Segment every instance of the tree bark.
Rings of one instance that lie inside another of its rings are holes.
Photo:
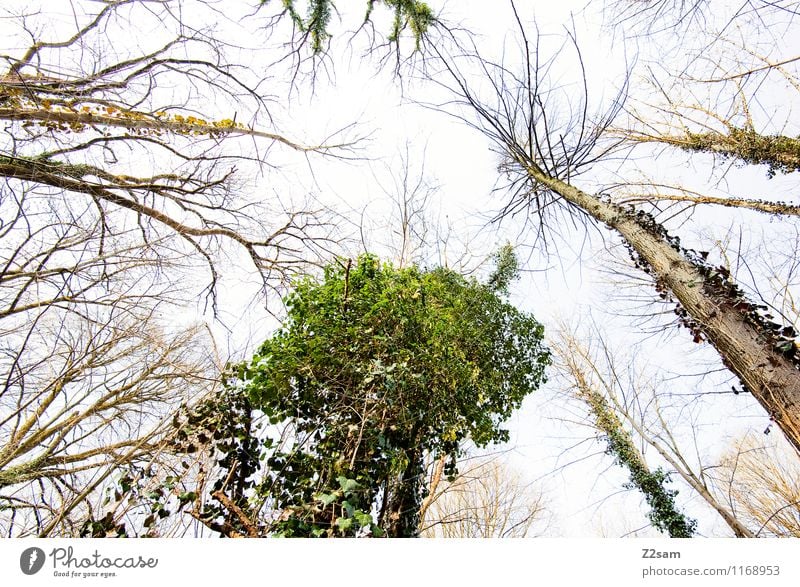
[[[626,137],[638,142],[650,142],[666,144],[690,151],[716,153],[726,157],[732,157],[751,164],[769,164],[772,174],[776,171],[788,173],[800,170],[800,139],[779,135],[762,135],[749,128],[742,129],[730,126],[727,134],[716,132],[694,133],[687,132],[683,135],[666,134],[662,135],[654,135],[633,132],[625,133]]]
[[[420,495],[421,483],[424,472],[422,456],[420,449],[413,449],[408,452],[409,462],[399,479],[389,499],[388,522],[385,529],[388,537],[400,538],[405,537],[417,537],[419,532],[420,508],[421,503]]]
[[[436,461],[428,488],[428,495],[424,499],[419,509],[419,525],[421,530],[424,524],[425,517],[429,508],[439,495],[437,491],[441,481],[448,455],[444,454]]]
[[[695,195],[661,194],[656,193],[652,194],[640,194],[625,196],[620,202],[625,203],[654,202],[666,201],[687,203],[691,205],[714,205],[733,208],[742,208],[764,213],[781,215],[800,216],[800,206],[792,205],[779,202],[773,202],[740,198],[724,198],[711,196]]]
[[[518,160],[532,178],[604,224],[617,231],[649,267],[656,281],[674,295],[705,337],[719,353],[725,365],[738,376],[783,432],[795,449],[800,453],[800,374],[796,363],[775,347],[774,337],[750,315],[752,306],[744,300],[717,291],[696,264],[670,245],[664,236],[643,225],[636,216],[620,206],[605,202],[563,181],[549,176],[528,161]]]

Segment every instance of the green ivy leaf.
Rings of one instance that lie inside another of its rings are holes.
[[[392,536],[416,533],[415,513],[426,489],[421,457],[427,453],[449,455],[447,477],[455,475],[459,441],[469,437],[478,447],[509,439],[503,423],[542,382],[551,356],[544,344],[544,329],[533,317],[514,308],[502,296],[517,270],[512,248],[506,247],[498,257],[499,268],[488,285],[445,268],[426,270],[413,266],[397,268],[366,254],[355,260],[338,260],[325,267],[323,278],[300,278],[285,301],[288,312],[282,329],[264,341],[247,365],[247,377],[227,384],[248,399],[250,409],[261,411],[274,423],[285,422],[297,431],[298,444],[284,448],[265,441],[260,448],[271,476],[257,486],[258,494],[272,499],[277,509],[306,513],[316,507],[335,508],[360,527],[372,526],[370,514],[387,480],[405,480],[390,498],[403,501],[402,510],[411,512],[389,532]],[[331,529],[326,520],[316,523],[301,515],[287,531],[288,521],[279,529],[287,535],[312,536],[316,528]],[[250,432],[241,429],[242,443]]]
[[[353,518],[338,517],[335,524],[338,529],[343,532],[348,531],[351,527],[353,522]]]
[[[343,476],[339,476],[337,479],[341,489],[345,495],[348,495],[354,491],[359,485],[357,481],[353,479],[349,479]]]
[[[373,522],[372,516],[368,513],[360,511],[354,511],[353,517],[360,527],[370,527]]]
[[[322,502],[323,506],[327,507],[337,499],[337,495],[333,493],[328,494],[322,493],[317,493],[314,497],[321,502]]]

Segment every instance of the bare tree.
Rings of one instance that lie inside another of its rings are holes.
[[[0,280],[0,369],[2,373],[0,435],[0,499],[3,505],[2,530],[5,535],[78,535],[85,530],[84,524],[97,514],[99,494],[112,484],[121,468],[159,459],[171,431],[167,424],[171,413],[213,389],[219,368],[208,333],[198,326],[179,326],[166,319],[190,294],[166,276],[192,263],[163,236],[144,245],[136,228],[125,229],[112,211],[98,219],[90,202],[82,210],[68,195],[5,183],[0,189],[0,213],[2,224]]]
[[[454,269],[464,275],[474,274],[491,259],[493,243],[483,244],[480,232],[467,224],[464,218],[453,219],[445,207],[438,183],[428,167],[426,149],[422,148],[412,155],[412,145],[407,142],[394,158],[379,167],[374,176],[385,197],[369,201],[360,213],[361,219],[360,229],[363,252],[383,251],[401,267],[414,263],[420,266],[440,266]]]
[[[650,274],[658,290],[675,300],[696,340],[707,340],[717,351],[724,364],[736,374],[800,452],[800,359],[793,341],[794,331],[786,331],[760,314],[758,305],[748,300],[727,274],[703,262],[699,256],[679,245],[653,217],[634,207],[615,204],[601,194],[594,195],[576,186],[581,176],[608,156],[620,144],[605,139],[606,133],[622,107],[622,94],[613,103],[611,109],[592,120],[585,71],[583,84],[570,88],[570,96],[559,86],[548,89],[548,73],[554,71],[555,58],[547,59],[540,51],[538,38],[529,37],[529,28],[517,14],[520,55],[511,66],[483,58],[475,45],[459,48],[449,53],[442,47],[434,47],[440,69],[427,78],[450,93],[446,108],[438,106],[479,129],[492,141],[503,158],[502,170],[508,175],[513,197],[507,208],[532,208],[544,224],[553,226],[555,209],[589,226],[596,223],[611,229],[626,242],[638,267]],[[568,31],[567,37],[582,64],[574,35]],[[559,109],[556,104],[562,97],[571,107]],[[474,73],[466,74],[466,67],[483,75],[477,82]]]
[[[687,420],[691,411],[686,407],[668,411],[664,404],[677,399],[660,390],[661,384],[640,376],[633,361],[628,369],[623,366],[627,361],[610,348],[602,335],[595,331],[594,349],[563,328],[553,346],[568,381],[568,391],[586,405],[591,416],[591,425],[607,440],[609,453],[630,470],[632,482],[645,496],[651,508],[651,519],[656,526],[674,536],[686,536],[694,533],[694,524],[676,509],[673,498],[676,492],[664,486],[669,477],[656,473],[648,463],[640,444],[654,449],[661,459],[713,509],[738,537],[753,537],[754,533],[737,517],[735,509],[719,496],[712,471],[714,467],[696,459],[697,447],[692,447],[679,432],[679,425],[670,414],[678,412]]]
[[[3,349],[3,368],[8,370],[0,392],[4,416],[0,424],[3,446],[0,452],[0,499],[3,503],[2,530],[9,535],[79,535],[83,524],[92,514],[91,507],[97,490],[105,489],[122,467],[159,458],[171,433],[167,416],[212,389],[216,378],[216,367],[198,351],[203,347],[202,332],[194,328],[177,332],[160,332],[148,310],[136,312],[117,305],[87,317],[61,313],[51,307],[30,316],[31,324],[6,335],[5,341],[14,345]]]
[[[72,15],[63,23],[55,5],[47,5],[52,12],[12,14],[2,22],[6,33],[28,47],[1,55],[8,68],[0,79],[0,178],[0,446],[0,530],[7,536],[71,536],[127,533],[154,525],[129,517],[141,504],[125,496],[133,485],[155,483],[163,492],[166,478],[154,480],[149,470],[198,475],[201,471],[190,456],[200,448],[182,443],[182,417],[217,387],[226,357],[215,352],[213,338],[201,324],[203,297],[216,309],[219,281],[234,266],[250,262],[265,289],[276,289],[334,244],[327,212],[302,204],[295,210],[290,197],[250,198],[256,173],[268,171],[277,144],[291,153],[347,156],[349,144],[305,146],[278,133],[260,130],[261,123],[272,126],[274,106],[260,86],[259,74],[226,59],[227,45],[209,29],[194,28],[178,2],[120,0],[101,3],[71,2]],[[128,47],[134,25],[153,25],[153,34]]]
[[[462,462],[463,470],[451,481],[442,480],[440,461],[434,463],[430,493],[423,504],[419,533],[424,537],[465,538],[519,538],[540,535],[546,525],[547,512],[545,499],[539,489],[524,481],[521,475],[495,454],[484,457],[467,457]]]
[[[205,259],[209,276],[208,289],[213,301],[219,271],[214,260],[215,249],[227,242],[243,251],[262,276],[266,288],[285,279],[327,241],[331,227],[317,209],[292,210],[278,198],[257,204],[238,195],[244,188],[238,167],[265,166],[274,144],[299,152],[345,156],[353,143],[328,141],[319,146],[304,146],[277,133],[257,129],[259,123],[273,120],[270,97],[258,89],[257,74],[225,58],[223,42],[213,36],[213,31],[192,29],[175,3],[121,0],[107,3],[96,13],[94,4],[76,4],[76,31],[65,39],[33,22],[37,16],[18,15],[19,37],[30,36],[32,45],[20,54],[1,56],[10,66],[0,80],[0,119],[8,121],[5,131],[7,141],[0,154],[0,174],[10,180],[9,188],[36,186],[74,194],[70,202],[105,220],[111,210],[125,209],[128,225],[136,224],[146,245],[167,234],[177,234],[187,250]],[[110,35],[124,36],[134,24],[153,21],[158,31],[138,53],[120,45],[111,50]],[[231,143],[237,136],[253,141],[253,149]],[[237,109],[245,109],[253,124],[238,121]],[[116,229],[106,223],[101,230]],[[215,119],[218,112],[231,112]]]
[[[794,0],[733,0],[726,2],[717,2],[713,4],[708,0],[610,0],[604,4],[612,26],[626,29],[638,34],[649,35],[665,32],[676,34],[684,39],[690,36],[697,36],[697,32],[707,29],[715,17],[719,17],[722,28],[731,28],[758,22],[770,15],[781,15],[790,20],[800,12],[800,7]]]
[[[726,166],[765,165],[769,177],[796,172],[800,163],[800,144],[794,136],[793,106],[800,90],[795,49],[786,39],[792,38],[798,7],[792,2],[723,2],[692,28],[692,35],[675,63],[646,61],[641,98],[629,100],[626,109],[630,117],[614,133],[634,144],[678,148],[694,155],[709,154]],[[748,208],[769,213],[796,215],[792,205],[766,197],[757,199],[742,196],[716,197],[687,191],[679,194],[659,190],[656,184],[647,196],[651,200],[665,200]],[[664,13],[654,21],[682,20],[687,14],[707,11],[708,2],[668,2],[654,1],[634,3],[624,1],[615,3],[627,9]],[[656,42],[670,40],[671,26],[667,33],[647,33]],[[685,23],[675,28],[687,29]]]
[[[740,517],[747,521],[747,525],[755,529],[755,536],[800,537],[800,470],[791,455],[791,447],[781,440],[768,443],[764,438],[750,434],[739,439],[723,457],[716,475],[720,493],[725,493]]]

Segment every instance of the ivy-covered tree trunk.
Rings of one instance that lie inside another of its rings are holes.
[[[692,329],[697,341],[705,339],[717,350],[726,366],[737,375],[782,431],[796,450],[800,453],[800,358],[793,340],[797,333],[790,327],[781,328],[769,322],[758,313],[758,308],[744,297],[722,268],[709,267],[689,258],[684,251],[670,242],[664,228],[643,214],[637,214],[617,205],[605,202],[563,181],[549,176],[526,161],[518,161],[535,181],[548,188],[620,234],[636,253],[640,266],[651,274],[660,290],[671,293],[680,304],[679,315],[684,312],[683,323]]]
[[[424,472],[422,452],[418,449],[409,451],[409,462],[405,469],[390,493],[386,515],[386,523],[384,527],[388,537],[417,537],[419,530],[420,510],[423,499],[423,478]]]
[[[590,386],[579,369],[571,369],[578,397],[588,405],[597,428],[604,434],[607,444],[607,453],[614,456],[617,463],[629,470],[631,484],[641,491],[651,509],[648,516],[655,527],[673,538],[691,538],[695,533],[696,521],[688,518],[678,510],[674,500],[677,491],[668,489],[664,486],[669,480],[667,475],[660,469],[653,471],[648,467],[641,452],[637,448],[629,432],[623,427],[622,423],[604,396]]]
[[[623,427],[621,422],[604,396],[592,388],[579,371],[573,371],[579,397],[587,403],[595,419],[596,426],[606,435],[609,453],[615,456],[618,462],[630,471],[632,483],[645,494],[648,503],[651,507],[650,518],[656,527],[669,533],[670,537],[693,537],[696,521],[688,519],[674,507],[673,495],[663,485],[666,480],[660,470],[653,472],[648,468],[641,453],[636,447],[630,435]],[[753,538],[754,534],[726,509],[719,504],[704,486],[692,475],[686,474],[669,454],[656,444],[655,449],[676,469],[681,476],[709,505],[715,509],[738,538]]]
[[[714,153],[727,158],[734,158],[750,164],[765,164],[769,166],[769,172],[771,176],[778,172],[788,173],[800,170],[800,139],[781,135],[763,135],[750,128],[738,128],[730,126],[727,133],[714,132],[654,135],[631,132],[628,137],[639,142],[652,142],[670,145],[689,151]]]

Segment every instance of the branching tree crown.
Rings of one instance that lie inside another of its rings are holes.
[[[622,146],[609,130],[623,108],[626,86],[602,115],[590,117],[588,82],[578,89],[580,107],[574,111],[558,110],[559,96],[569,101],[562,86],[553,82],[552,66],[563,50],[547,60],[542,53],[538,35],[529,35],[530,27],[524,22],[512,0],[522,52],[521,63],[513,67],[484,58],[474,41],[447,49],[447,44],[432,47],[440,69],[427,73],[429,81],[450,93],[452,99],[430,104],[431,108],[451,114],[484,133],[504,159],[499,169],[506,174],[511,197],[500,216],[525,210],[544,227],[559,229],[566,220],[580,221],[586,229],[595,224],[614,230],[629,249],[635,265],[651,276],[662,299],[676,302],[675,313],[697,343],[706,341],[718,351],[722,363],[736,375],[800,452],[800,378],[798,374],[797,333],[793,326],[773,321],[765,306],[749,299],[725,267],[708,264],[701,253],[687,248],[647,211],[619,204],[602,191],[592,194],[592,180],[585,175],[611,157]],[[789,158],[772,161],[774,172],[791,170],[791,144],[781,140],[781,153]],[[568,42],[576,48],[580,69],[585,81],[586,73],[573,31],[567,31]],[[743,160],[769,161],[753,153]],[[578,186],[585,181],[588,186],[585,190]]]
[[[454,473],[459,441],[468,437],[479,446],[509,439],[501,424],[544,379],[544,371],[551,358],[542,341],[544,328],[530,315],[519,311],[499,297],[495,289],[446,269],[395,268],[367,254],[354,261],[328,265],[323,280],[305,279],[287,300],[288,320],[284,328],[264,343],[249,363],[238,366],[238,384],[246,390],[254,408],[262,410],[274,421],[291,421],[297,431],[293,443],[275,452],[269,460],[271,479],[261,487],[285,514],[278,531],[288,535],[352,535],[362,528],[380,532],[368,513],[377,506],[379,528],[395,536],[417,534],[417,514],[423,495],[423,455],[449,455],[449,473]]]

